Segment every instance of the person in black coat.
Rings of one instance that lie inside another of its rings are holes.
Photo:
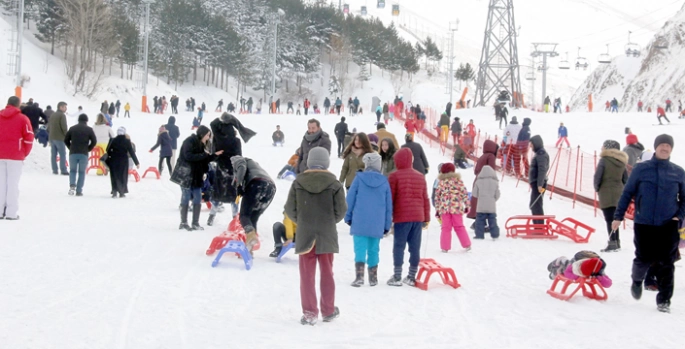
[[[129,156],[131,157],[137,168],[139,168],[139,162],[136,155],[130,140],[127,137],[125,127],[120,127],[117,131],[117,136],[110,140],[107,149],[108,158],[106,162],[110,170],[110,175],[112,190],[112,198],[116,198],[118,193],[120,198],[124,198],[128,191],[127,185],[129,174]]]
[[[342,153],[344,149],[344,140],[345,136],[349,133],[348,125],[345,122],[346,118],[345,117],[341,117],[341,121],[340,122],[336,124],[334,131],[337,141],[337,147],[338,157],[341,157]]]
[[[70,170],[69,174],[70,186],[69,195],[83,196],[82,192],[85,180],[88,163],[88,156],[97,143],[97,138],[92,128],[87,125],[88,119],[87,114],[81,114],[78,118],[78,124],[71,127],[65,135],[64,143],[69,150],[69,160]]]
[[[213,161],[224,153],[224,150],[220,150],[213,154],[207,149],[208,142],[212,135],[210,129],[203,125],[197,129],[196,134],[192,135],[185,139],[182,145],[178,161],[172,175],[171,181],[181,186],[182,193],[181,204],[181,222],[178,229],[185,229],[189,231],[196,230],[203,230],[199,223],[201,209],[202,189],[204,182],[204,174],[208,172],[208,168],[209,162]],[[188,225],[187,219],[191,198],[193,203],[193,208],[192,227]]]
[[[405,144],[400,148],[408,148],[412,151],[413,157],[413,168],[420,173],[426,175],[429,171],[429,164],[426,157],[422,147],[420,144],[413,142],[413,138],[411,134],[407,134],[405,137]]]
[[[545,190],[547,182],[547,173],[550,165],[549,156],[544,147],[542,139],[539,135],[537,135],[530,138],[530,147],[532,148],[534,155],[530,165],[529,174],[529,181],[531,188],[531,195],[529,205],[532,215],[544,215],[543,202],[542,196]],[[534,224],[543,224],[544,220],[534,220]]]
[[[34,133],[38,133],[38,129],[40,124],[47,124],[48,118],[44,113],[42,109],[40,108],[38,103],[31,103],[21,109],[22,113],[28,117],[29,119]]]
[[[176,162],[177,141],[180,136],[180,132],[178,126],[174,125],[176,120],[174,116],[170,116],[167,123],[165,127],[169,134],[171,141],[172,153],[171,158],[172,170]]]
[[[257,133],[245,127],[235,116],[224,112],[221,117],[214,120],[210,123],[211,130],[213,134],[213,146],[215,151],[223,151],[216,160],[217,164],[216,177],[214,182],[213,191],[214,199],[219,202],[235,204],[237,196],[235,189],[231,184],[233,180],[233,168],[230,160],[234,155],[242,156],[242,148],[241,141],[237,136],[236,129],[244,142],[246,143]]]
[[[445,111],[449,118],[450,116],[451,118],[451,110],[453,105],[452,102],[448,102],[446,106],[446,110]]]
[[[173,152],[171,143],[172,141],[168,131],[163,124],[159,130],[156,144],[151,148],[149,152],[152,153],[156,148],[160,147],[159,161],[158,166],[158,170],[161,176],[163,172],[163,163],[166,159],[167,166],[169,170],[170,177],[172,173],[171,159]]]
[[[110,116],[114,116],[116,112],[116,108],[113,102],[109,104],[108,112]]]

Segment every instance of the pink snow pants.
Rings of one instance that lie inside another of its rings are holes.
[[[462,247],[467,248],[471,246],[471,242],[466,229],[463,224],[463,218],[461,214],[451,214],[447,213],[442,215],[441,218],[442,222],[440,244],[442,250],[451,250],[452,230],[454,229]]]

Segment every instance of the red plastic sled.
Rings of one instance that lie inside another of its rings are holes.
[[[550,288],[547,292],[550,295],[555,298],[566,301],[572,298],[578,291],[582,290],[582,295],[587,298],[602,301],[607,300],[608,296],[603,286],[598,282],[596,278],[579,278],[576,280],[572,280],[567,278],[562,275],[557,275]],[[564,283],[560,291],[556,291],[557,287],[560,282]],[[569,293],[569,287],[573,290]],[[572,285],[576,285],[574,289]]]
[[[423,290],[427,290],[428,286],[429,280],[433,273],[437,272],[439,273],[444,284],[451,286],[456,289],[461,286],[458,282],[455,274],[452,268],[444,267],[433,259],[420,259],[419,268],[416,280],[416,287]]]
[[[548,221],[556,217],[552,215],[543,215],[539,216],[531,215],[517,215],[519,216],[514,216],[508,219],[505,224],[506,236],[509,237],[515,238],[519,237],[527,239],[557,239],[558,237],[549,231]],[[535,220],[543,220],[543,224],[537,224],[532,221]]]

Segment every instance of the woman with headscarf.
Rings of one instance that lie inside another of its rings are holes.
[[[119,198],[124,198],[128,191],[127,187],[129,172],[129,155],[138,169],[139,163],[131,142],[126,136],[126,128],[120,127],[117,131],[117,136],[110,141],[107,147],[107,153],[108,155],[107,164],[110,170],[110,174],[112,190],[112,198],[116,198],[118,193]]]

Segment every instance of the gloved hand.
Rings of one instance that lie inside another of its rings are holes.
[[[153,150],[149,150],[149,153],[153,153]]]
[[[352,222],[351,220],[349,221],[345,221],[345,223],[349,226],[351,226]]]
[[[388,236],[389,230],[384,230],[383,237],[384,238],[386,238]]]
[[[427,230],[429,226],[429,223],[431,222],[424,222],[423,224],[423,228],[421,229],[426,230]]]
[[[426,174],[430,173],[429,172],[429,169],[431,168],[427,167],[426,166],[425,173]]]

